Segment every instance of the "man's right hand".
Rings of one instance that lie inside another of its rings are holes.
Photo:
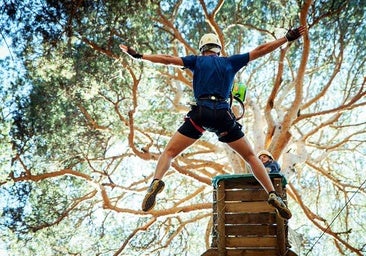
[[[122,51],[128,54],[132,57],[136,59],[141,59],[143,55],[137,52],[133,49],[128,46],[121,44],[119,46]]]

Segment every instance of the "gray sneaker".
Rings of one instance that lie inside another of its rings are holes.
[[[290,219],[292,216],[291,212],[283,201],[281,197],[274,192],[270,192],[269,194],[268,203],[274,207],[275,207],[277,211],[279,216],[284,219]]]
[[[145,213],[146,212],[152,209],[154,206],[156,202],[156,195],[161,192],[164,188],[165,185],[163,181],[158,179],[154,179],[151,184],[143,201],[142,205],[142,209]]]

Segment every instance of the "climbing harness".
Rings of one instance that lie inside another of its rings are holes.
[[[230,94],[229,103],[231,109],[235,100],[240,106],[242,110],[241,114],[237,117],[235,116],[236,121],[240,120],[244,116],[245,112],[245,109],[244,102],[246,98],[247,90],[247,86],[243,83],[239,82],[235,82],[231,91]],[[215,95],[202,95],[198,100],[198,101],[203,100],[210,100],[216,102],[224,102],[228,100]],[[197,101],[193,102],[190,102],[189,105],[192,106],[197,106]]]

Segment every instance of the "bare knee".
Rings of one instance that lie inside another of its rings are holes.
[[[179,151],[178,151],[173,147],[169,147],[169,146],[165,148],[162,154],[162,157],[169,158],[169,159],[173,159],[178,155]]]
[[[161,156],[172,159],[174,158],[184,150],[195,142],[196,140],[183,135],[178,132],[176,132],[168,143]]]
[[[249,152],[245,157],[247,162],[252,163],[254,162],[255,163],[259,162],[259,160],[253,152]]]

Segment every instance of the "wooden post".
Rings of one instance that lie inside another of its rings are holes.
[[[218,239],[218,245],[217,243],[219,256],[225,256],[226,254],[226,245],[225,224],[225,185],[223,180],[218,183],[217,194],[217,213],[218,235],[217,233]]]
[[[277,215],[279,214],[276,214],[277,234],[277,239],[278,251],[279,255],[285,255],[286,251],[286,244],[285,225],[284,220]],[[279,178],[275,178],[273,181],[274,186],[277,193],[282,197],[283,193],[282,188],[282,180]]]

